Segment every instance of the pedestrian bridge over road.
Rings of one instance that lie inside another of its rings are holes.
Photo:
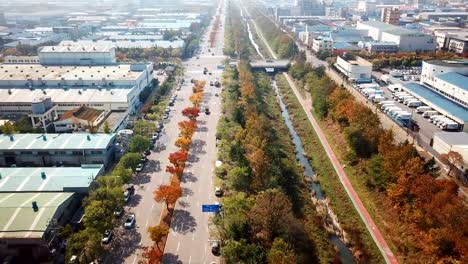
[[[287,71],[290,65],[290,60],[273,60],[270,59],[266,60],[254,60],[250,61],[250,65],[253,71],[265,71],[268,73],[273,73]]]

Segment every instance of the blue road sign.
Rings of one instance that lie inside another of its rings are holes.
[[[202,212],[212,212],[219,213],[220,211],[220,205],[218,204],[210,204],[206,205],[202,205]]]

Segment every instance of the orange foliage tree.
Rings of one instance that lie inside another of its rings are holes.
[[[182,112],[183,115],[187,117],[191,120],[195,120],[199,115],[199,108],[195,107],[187,107],[189,108],[185,108]]]
[[[174,166],[167,166],[166,168],[166,172],[168,172],[172,174],[173,175],[174,175],[179,178],[182,176],[184,169],[184,167]]]
[[[152,246],[150,247],[143,247],[143,249],[142,256],[144,258],[137,263],[141,264],[159,264],[163,255],[163,252],[156,246]]]
[[[200,105],[200,104],[202,101],[203,94],[200,92],[196,92],[198,93],[195,93],[191,96],[190,96],[189,100],[192,102],[193,106],[198,108]]]
[[[152,194],[154,194],[154,198],[156,202],[165,202],[166,204],[167,209],[169,209],[169,205],[173,205],[182,194],[182,188],[178,185],[171,184],[169,185],[162,185]]]
[[[191,138],[195,132],[197,128],[197,126],[196,121],[192,120],[188,121],[182,121],[178,123],[179,128],[180,132],[180,136],[187,138]]]
[[[192,141],[190,138],[180,137],[176,140],[175,145],[176,146],[180,148],[184,151],[188,151],[190,147],[190,145]]]

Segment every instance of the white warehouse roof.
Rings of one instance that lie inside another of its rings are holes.
[[[106,53],[110,52],[114,49],[113,47],[98,45],[73,45],[71,46],[45,46],[40,48],[39,51],[41,53],[94,53]]]

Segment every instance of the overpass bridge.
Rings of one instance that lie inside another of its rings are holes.
[[[280,72],[287,71],[290,65],[291,61],[289,60],[275,60],[269,59],[267,60],[253,60],[249,63],[253,71],[265,71],[268,73],[275,73]]]

